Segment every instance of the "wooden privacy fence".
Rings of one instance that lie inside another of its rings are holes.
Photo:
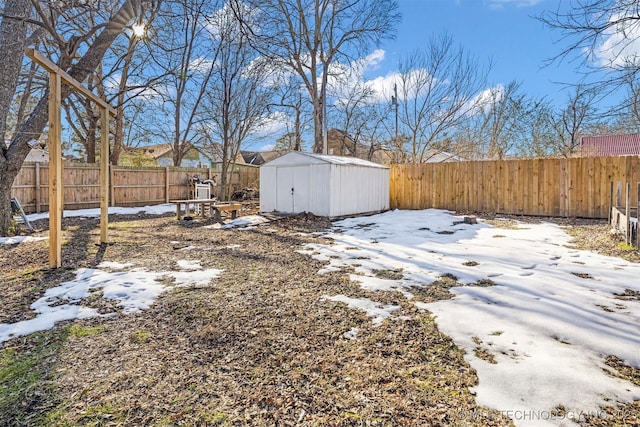
[[[212,169],[200,168],[154,167],[137,168],[133,167],[111,166],[109,188],[110,206],[142,206],[163,203],[173,199],[183,199],[189,196],[188,178],[196,175],[202,179],[214,179],[220,184],[220,173]],[[100,184],[99,179],[100,169],[98,164],[72,164],[64,165],[63,176],[64,195],[64,209],[99,208]],[[25,163],[15,180],[12,189],[12,196],[17,198],[27,213],[48,211],[48,163]],[[259,171],[258,167],[235,165],[228,174],[228,180],[232,192],[245,187],[258,187]]]
[[[544,159],[456,162],[392,165],[390,173],[390,208],[411,209],[437,208],[458,211],[469,211],[527,215],[597,218],[608,218],[611,203],[610,196],[611,182],[640,182],[640,156],[622,156],[618,157],[597,157],[562,159]],[[632,194],[630,203],[637,204],[637,194]]]

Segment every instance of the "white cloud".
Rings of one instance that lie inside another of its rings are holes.
[[[190,62],[188,65],[188,69],[193,72],[204,73],[208,71],[213,65],[213,61],[209,59],[202,57],[198,57]]]
[[[501,83],[493,87],[485,89],[478,93],[475,97],[468,101],[467,108],[464,109],[472,115],[482,112],[487,113],[493,105],[501,101],[504,96],[504,87]]]
[[[274,112],[268,117],[263,121],[261,125],[256,132],[256,137],[264,137],[277,135],[286,131],[289,120],[288,116],[282,112]]]
[[[377,49],[371,53],[354,61],[350,64],[338,63],[331,64],[329,71],[329,76],[328,83],[333,95],[340,100],[348,99],[358,87],[364,91],[368,89],[374,91],[371,102],[380,102],[384,99],[384,95],[378,91],[376,87],[369,84],[364,78],[364,74],[369,71],[378,69],[385,58],[386,52],[382,49]]]
[[[384,60],[387,53],[382,49],[376,49],[375,51],[365,57],[358,60],[362,65],[364,70],[372,69],[377,69]]]
[[[598,65],[605,67],[615,67],[624,65],[629,62],[637,64],[640,53],[640,23],[636,20],[623,20],[624,16],[618,15],[610,17],[610,21],[622,21],[604,38],[602,42],[592,53]]]
[[[157,84],[150,88],[146,82],[139,82],[130,79],[127,81],[128,93],[127,98],[142,98],[146,102],[161,103],[163,95],[169,95],[173,90],[165,85],[159,85]],[[118,93],[122,76],[118,73],[106,78],[104,82],[106,90],[111,93]]]
[[[391,95],[393,92],[394,84],[400,81],[400,76],[398,72],[390,72],[384,76],[380,76],[366,82],[366,84],[374,90],[376,97],[379,102],[385,101],[391,99]]]
[[[503,10],[506,6],[527,7],[532,7],[538,5],[543,0],[487,0],[485,4],[491,9],[496,10]]]

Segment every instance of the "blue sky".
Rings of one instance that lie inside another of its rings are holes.
[[[384,51],[384,59],[378,64],[378,68],[368,70],[364,77],[371,79],[397,70],[399,58],[424,46],[431,37],[445,31],[453,37],[455,42],[487,64],[490,59],[493,65],[488,83],[491,87],[515,80],[522,83],[522,90],[531,96],[548,98],[555,102],[562,103],[567,95],[561,86],[552,82],[576,83],[578,78],[572,62],[554,63],[545,67],[545,61],[559,53],[564,45],[555,43],[561,35],[545,26],[533,17],[547,10],[556,10],[560,2],[556,0],[398,0],[402,17],[395,40],[385,42],[381,47]]]

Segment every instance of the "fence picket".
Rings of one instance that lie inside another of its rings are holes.
[[[165,203],[171,199],[185,198],[188,194],[187,175],[198,175],[202,177],[215,177],[218,183],[220,174],[204,168],[188,168],[166,167],[138,168],[115,166],[110,166],[110,206],[143,206],[152,204]],[[98,164],[86,164],[66,163],[63,170],[64,205],[65,209],[95,208],[100,206],[100,169]],[[27,213],[48,211],[48,164],[32,163],[24,163],[12,187],[12,197],[18,198]],[[229,174],[232,192],[245,187],[256,187],[259,179],[259,169],[255,167],[235,167]]]
[[[418,207],[528,215],[597,218],[608,218],[610,181],[640,182],[640,156],[621,156],[601,158],[586,158],[483,161],[391,165],[391,175],[390,196],[391,208],[410,209]],[[632,195],[632,203],[638,203],[636,195]],[[423,185],[422,191],[417,191],[416,185]]]

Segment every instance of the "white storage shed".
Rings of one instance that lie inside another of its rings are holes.
[[[260,169],[260,211],[265,212],[297,213],[308,212],[320,216],[335,217],[384,211],[389,209],[389,167],[357,158],[321,155],[299,152],[290,152],[280,157],[262,165]]]

